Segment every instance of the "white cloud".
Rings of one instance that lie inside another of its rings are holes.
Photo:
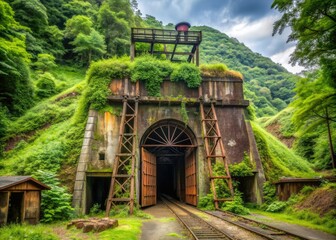
[[[255,8],[251,8],[251,12],[242,9],[244,15],[237,10],[233,11],[234,3],[238,6],[236,0],[215,2],[220,0],[208,0],[207,5],[201,0],[138,0],[139,8],[145,14],[149,14],[154,16],[165,24],[170,22],[175,24],[181,21],[187,21],[194,25],[207,25],[223,32],[232,37],[236,38],[243,43],[253,51],[261,54],[264,56],[269,57],[274,61],[281,64],[289,71],[295,73],[299,72],[304,68],[297,66],[294,67],[289,64],[289,56],[294,50],[294,43],[286,43],[290,30],[286,29],[281,35],[276,35],[272,38],[273,23],[280,18],[280,14],[274,10],[269,9],[269,12],[265,12],[259,13],[257,10],[261,7]],[[266,4],[267,0],[263,2],[259,4]],[[231,15],[235,12],[235,16]]]
[[[273,55],[270,57],[274,62],[279,63],[289,71],[293,73],[298,73],[305,69],[305,68],[302,67],[297,65],[293,66],[289,63],[290,58],[290,54],[294,52],[295,46],[293,46],[283,51]]]

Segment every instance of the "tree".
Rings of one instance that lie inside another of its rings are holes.
[[[335,155],[332,140],[332,133],[333,127],[332,122],[336,120],[336,62],[336,2],[333,0],[315,1],[309,0],[273,0],[272,8],[278,9],[283,14],[280,20],[274,23],[273,35],[277,33],[281,34],[288,25],[292,31],[288,38],[288,41],[296,41],[297,45],[295,50],[291,57],[291,62],[300,64],[304,66],[319,68],[322,69],[317,73],[299,81],[296,90],[296,98],[292,105],[296,107],[293,119],[298,127],[307,131],[323,123],[325,124],[327,131],[332,166],[336,168]]]
[[[308,0],[274,0],[272,7],[278,10],[283,14],[280,20],[276,21],[274,25],[273,35],[277,33],[281,34],[288,25],[292,31],[288,38],[288,41],[296,41],[297,45],[295,50],[291,57],[291,63],[298,63],[305,66],[315,66],[317,65],[324,66],[329,70],[325,73],[330,77],[335,77],[336,73],[335,63],[336,59],[336,0],[330,0],[316,1]],[[334,67],[329,66],[330,61],[334,63]],[[336,78],[333,78],[333,83],[336,87]]]
[[[30,61],[30,55],[26,52],[25,38],[23,34],[19,33],[23,28],[14,18],[14,13],[9,4],[2,0],[0,0],[0,105],[6,106],[11,114],[21,114],[24,110],[29,108],[32,104],[33,89],[30,80],[28,65]]]
[[[331,87],[323,81],[323,75],[321,71],[316,74],[312,74],[306,78],[301,79],[297,84],[296,93],[297,93],[295,101],[290,105],[296,108],[295,109],[293,117],[293,121],[297,127],[297,128],[306,132],[317,127],[322,124],[325,124],[329,146],[331,162],[333,168],[336,168],[336,159],[335,152],[332,140],[332,128],[333,130],[332,122],[336,122],[336,89]]]
[[[26,49],[32,56],[34,59],[38,53],[46,52],[47,47],[45,40],[42,36],[45,32],[48,26],[48,19],[47,10],[45,6],[38,0],[17,0],[11,1],[7,0],[13,9],[15,13],[14,18],[23,26],[26,28],[22,28],[21,32],[23,32],[25,36]]]
[[[74,52],[79,53],[82,58],[82,60],[86,62],[88,64],[90,63],[93,57],[101,57],[106,51],[106,46],[105,44],[103,35],[102,35],[96,31],[97,30],[92,29],[90,34],[86,35],[81,33],[77,35],[77,36],[73,42],[70,43],[75,46],[74,51]]]
[[[131,6],[130,2],[126,0],[108,0],[102,4],[99,10],[98,17],[99,30],[104,34],[107,47],[107,54],[111,56],[116,55],[121,56],[129,53],[130,41],[130,27],[135,25],[134,19],[134,15]]]
[[[82,15],[77,15],[67,20],[66,23],[65,33],[65,37],[74,39],[75,38],[76,38],[78,34],[83,33],[81,34],[89,35],[92,29],[93,23],[89,17]]]

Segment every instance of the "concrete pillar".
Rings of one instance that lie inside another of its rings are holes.
[[[81,152],[79,160],[77,167],[76,177],[75,181],[73,197],[72,204],[75,209],[78,213],[85,213],[85,186],[87,165],[91,158],[91,152],[92,142],[94,138],[94,132],[96,128],[97,118],[98,114],[95,110],[90,110],[89,113],[85,131]]]
[[[266,181],[264,172],[262,164],[259,153],[257,147],[256,141],[254,135],[251,125],[248,121],[246,124],[248,136],[250,147],[250,155],[251,159],[255,164],[257,172],[255,176],[254,186],[253,189],[253,193],[250,195],[254,195],[254,199],[255,199],[257,204],[262,204],[263,200],[263,185]]]

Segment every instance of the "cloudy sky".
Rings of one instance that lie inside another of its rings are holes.
[[[137,0],[139,8],[144,16],[147,14],[154,16],[165,24],[172,23],[176,24],[181,21],[187,21],[192,25],[196,26],[203,25],[207,25],[223,32],[232,37],[234,37],[254,51],[271,58],[272,60],[281,64],[290,71],[294,73],[300,72],[303,69],[299,66],[292,66],[288,63],[290,54],[292,53],[295,47],[294,43],[286,43],[287,37],[289,33],[289,28],[281,35],[272,36],[273,23],[282,16],[275,10],[271,9],[272,0]]]

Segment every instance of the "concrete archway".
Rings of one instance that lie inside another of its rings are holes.
[[[140,203],[142,207],[148,206],[156,204],[157,199],[160,194],[166,194],[193,205],[197,205],[197,169],[196,152],[197,142],[196,137],[192,130],[184,123],[174,119],[165,119],[157,122],[150,126],[145,132],[140,142],[141,155],[140,160],[140,172],[139,176],[140,194]]]

